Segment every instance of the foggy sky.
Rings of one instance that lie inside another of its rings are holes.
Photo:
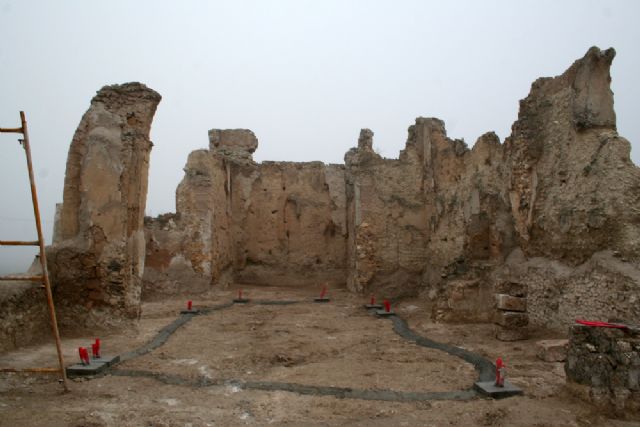
[[[385,157],[396,157],[405,144],[407,128],[419,116],[443,118],[450,138],[463,138],[471,146],[482,133],[493,130],[504,140],[517,116],[519,100],[525,97],[536,77],[559,75],[592,46],[617,49],[612,74],[619,133],[631,141],[633,162],[640,163],[640,126],[635,105],[640,96],[639,1],[350,1],[346,0],[290,1],[61,1],[0,0],[0,127],[19,126],[18,110],[26,110],[45,230],[49,243],[56,201],[61,203],[67,152],[73,133],[95,92],[104,85],[139,80],[163,95],[151,130],[152,148],[147,215],[175,211],[174,195],[189,151],[208,146],[208,128],[252,128],[261,143],[253,158],[257,160],[321,161],[342,164],[344,153],[356,143],[360,128],[369,127],[375,132],[374,147]],[[35,238],[24,156],[13,134],[0,136],[0,240]],[[34,249],[0,248],[0,273],[24,271],[33,257]]]

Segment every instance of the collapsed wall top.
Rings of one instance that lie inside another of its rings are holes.
[[[252,153],[258,148],[258,141],[255,135],[251,130],[245,129],[212,129],[208,131],[209,139],[209,148],[213,153],[220,154],[224,156],[241,160],[252,160]]]

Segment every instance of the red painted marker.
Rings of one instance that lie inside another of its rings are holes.
[[[92,343],[91,346],[92,352],[92,356],[94,359],[97,358],[97,348],[95,343]]]
[[[190,299],[187,303],[187,308],[188,310],[192,310],[192,302]]]
[[[325,298],[326,293],[327,291],[327,289],[326,284],[325,287],[324,285],[320,294],[320,298],[322,299]]]
[[[96,338],[95,341],[96,348],[97,358],[100,358],[100,349],[101,343],[99,338]]]
[[[375,305],[375,296],[372,294],[370,297],[370,305]]]
[[[504,364],[502,359],[499,357],[496,361],[496,377],[495,386],[500,387],[504,387],[505,374],[505,370],[506,366]]]
[[[81,361],[82,364],[85,365],[89,365],[90,363],[87,349],[83,347],[79,347],[79,354]]]
[[[238,294],[238,299],[241,300],[242,300],[242,296],[243,292],[242,289],[239,289]]]
[[[386,312],[390,312],[391,310],[391,306],[389,301],[388,300],[384,300],[384,304],[385,310]]]

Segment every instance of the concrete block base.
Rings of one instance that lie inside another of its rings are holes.
[[[95,363],[93,360],[89,365],[77,364],[70,366],[66,368],[67,376],[72,377],[84,376],[89,375],[94,375],[98,374],[107,369],[108,365],[105,363]]]
[[[199,314],[199,310],[197,309],[192,309],[190,310],[182,310],[181,309],[180,314]]]
[[[237,299],[233,299],[233,302],[237,304],[245,304],[249,302],[251,300],[244,298],[235,298]]]
[[[474,389],[484,395],[492,398],[497,399],[518,395],[522,395],[523,393],[522,389],[510,383],[509,381],[505,380],[503,387],[497,387],[494,381],[476,382],[474,385]]]
[[[390,316],[395,315],[395,312],[391,310],[392,311],[387,311],[383,309],[379,309],[377,310],[376,311],[376,315],[380,316],[381,317],[386,317]]]
[[[330,301],[330,298],[326,297],[316,297],[318,298],[314,298],[314,302],[319,303],[326,303]]]

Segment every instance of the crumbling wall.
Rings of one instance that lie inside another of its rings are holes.
[[[210,148],[191,154],[179,191],[176,225],[180,243],[171,259],[179,259],[176,280],[184,267],[204,283],[219,283],[221,278],[248,283],[288,284],[323,281],[346,284],[354,292],[373,292],[389,297],[420,295],[435,319],[450,321],[494,321],[495,283],[518,283],[528,286],[527,311],[531,324],[563,330],[579,315],[601,318],[614,313],[629,320],[638,320],[640,217],[640,170],[629,160],[630,144],[616,132],[609,70],[615,51],[592,48],[562,75],[535,81],[528,96],[521,101],[518,119],[504,145],[492,131],[481,136],[471,150],[463,141],[449,138],[441,119],[419,117],[409,129],[406,146],[397,160],[382,158],[372,148],[373,131],[362,129],[357,146],[345,154],[345,166],[317,163],[253,162],[252,155],[258,145],[256,136],[249,130],[210,130]],[[151,227],[146,233],[161,243],[160,234]]]
[[[83,117],[71,143],[67,163],[63,201],[56,230],[56,242],[46,250],[59,318],[63,326],[90,324],[101,325],[124,318],[134,318],[139,315],[142,273],[144,269],[145,247],[143,220],[146,200],[149,157],[152,144],[149,137],[151,123],[161,96],[140,83],[128,83],[122,85],[104,86],[92,100],[90,107]]]
[[[421,117],[410,127],[407,145],[398,160],[382,159],[371,150],[370,131],[363,131],[358,147],[346,154],[349,229],[348,258],[349,288],[358,291],[377,291],[397,296],[406,293],[421,293],[436,319],[452,321],[490,321],[493,315],[493,284],[504,281],[529,284],[529,314],[533,325],[564,329],[580,313],[600,318],[615,313],[631,320],[637,320],[638,270],[640,171],[629,159],[629,143],[616,133],[609,70],[615,51],[593,48],[559,77],[537,79],[528,97],[523,100],[512,134],[502,146],[494,133],[483,134],[470,151],[462,141],[448,139],[442,120]],[[394,223],[396,218],[417,214],[407,253],[424,262],[403,275],[393,276],[389,271],[408,271],[393,260],[393,248],[402,248],[406,241]]]
[[[640,412],[640,333],[631,333],[625,330],[574,325],[570,329],[568,350],[565,365],[568,387],[576,395],[602,408],[612,410],[620,414],[635,412]]]
[[[357,147],[345,154],[349,237],[347,261],[349,267],[347,283],[350,289],[357,292],[367,292],[377,288],[391,295],[405,295],[415,291],[419,287],[425,263],[425,247],[428,237],[427,216],[428,208],[423,190],[423,169],[418,155],[408,145],[407,154],[400,159],[382,159],[372,148],[373,131],[362,129]]]
[[[147,253],[148,270],[145,274],[145,290],[168,293],[201,291],[214,284],[224,284],[233,279],[239,283],[297,285],[307,281],[340,284],[344,282],[346,230],[344,176],[344,168],[339,165],[325,165],[320,162],[301,163],[287,162],[253,162],[252,154],[259,143],[252,131],[240,129],[222,130],[214,129],[209,131],[210,145],[208,150],[199,150],[190,154],[185,171],[185,177],[177,191],[177,214],[171,217],[174,225],[168,223],[161,232],[156,224],[162,217],[147,220],[146,233],[150,249]]]

